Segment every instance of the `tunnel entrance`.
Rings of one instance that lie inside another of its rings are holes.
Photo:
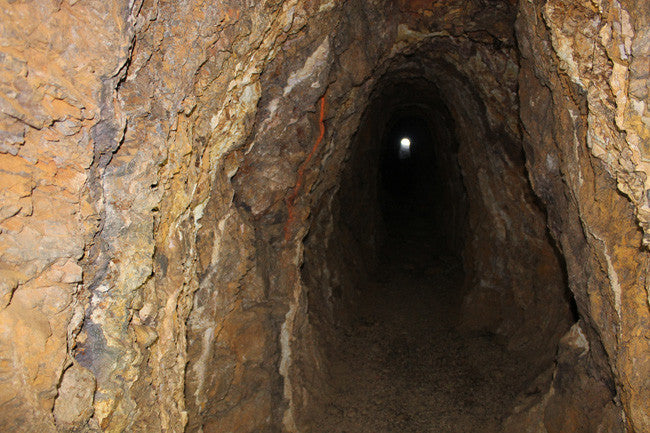
[[[381,139],[379,182],[377,197],[382,221],[390,239],[411,238],[431,243],[440,253],[461,256],[463,240],[462,234],[465,228],[467,203],[457,158],[458,145],[453,132],[453,122],[443,105],[429,115],[434,117],[428,119],[419,114],[417,106],[403,106],[396,110],[386,124],[386,131]],[[408,151],[404,149],[403,140],[408,140]]]
[[[543,212],[528,185],[521,146],[514,137],[494,130],[486,119],[485,109],[467,82],[450,77],[444,66],[441,79],[423,76],[420,68],[389,70],[377,85],[352,144],[334,209],[338,217],[332,229],[329,259],[324,264],[317,234],[322,224],[318,208],[305,244],[304,280],[309,288],[309,316],[324,354],[327,383],[310,408],[310,428],[315,432],[499,432],[521,393],[538,391],[540,374],[551,367],[559,339],[572,323],[563,270],[547,235]]]

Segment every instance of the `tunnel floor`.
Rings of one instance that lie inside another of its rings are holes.
[[[463,332],[458,328],[463,274],[460,260],[436,248],[437,240],[444,233],[431,233],[426,218],[414,216],[406,206],[395,206],[399,214],[391,216],[393,231],[389,235],[379,269],[365,290],[353,324],[342,332],[339,349],[329,362],[332,375],[332,391],[328,402],[315,418],[314,432],[364,433],[401,432],[498,432],[501,419],[510,411],[526,377],[522,363],[504,350],[491,335]]]

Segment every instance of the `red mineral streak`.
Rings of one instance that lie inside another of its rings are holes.
[[[320,106],[319,123],[320,133],[309,154],[298,169],[296,183],[290,195],[286,199],[288,218],[284,230],[284,239],[286,243],[291,235],[291,226],[293,225],[295,218],[295,201],[302,186],[304,179],[304,173],[313,156],[317,150],[324,137],[325,131],[324,119],[325,107],[325,96],[323,95],[320,99]]]

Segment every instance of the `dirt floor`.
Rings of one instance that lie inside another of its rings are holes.
[[[315,419],[314,433],[386,433],[390,432],[483,433],[498,432],[501,419],[513,408],[515,395],[522,390],[526,374],[521,362],[506,353],[493,336],[462,332],[457,328],[462,297],[461,288],[463,277],[460,261],[435,250],[435,239],[424,237],[411,222],[408,232],[402,231],[393,234],[378,274],[374,276],[359,306],[354,324],[341,332],[340,345],[334,357],[329,360],[333,377],[331,399]]]

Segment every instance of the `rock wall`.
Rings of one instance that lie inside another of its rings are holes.
[[[615,430],[623,415],[628,432],[647,432],[649,402],[647,251],[641,247],[647,226],[647,87],[648,23],[643,1],[511,3],[396,2],[145,0],[3,1],[0,10],[0,334],[0,429],[15,432],[94,431],[298,431],[308,422],[306,408],[318,399],[327,375],[320,362],[326,354],[329,321],[314,321],[309,309],[337,312],[321,294],[349,278],[349,261],[327,261],[346,239],[338,230],[345,161],[354,158],[354,137],[378,80],[401,69],[414,80],[426,70],[459,126],[480,115],[483,140],[465,128],[458,131],[461,165],[470,199],[470,228],[465,262],[476,270],[468,283],[467,309],[484,317],[472,325],[499,330],[515,348],[533,346],[551,355],[555,343],[529,344],[521,327],[536,327],[520,311],[535,317],[548,302],[559,302],[542,335],[555,335],[568,326],[559,270],[563,266],[545,237],[544,216],[567,267],[568,280],[581,320],[562,341],[554,377],[540,380],[546,394],[524,401],[510,425],[535,425],[551,433],[583,415],[590,423],[575,422],[575,431]],[[538,264],[542,279],[533,281],[518,261],[521,255]],[[482,303],[492,287],[502,291],[495,306]],[[543,206],[529,192],[527,176]],[[484,248],[500,244],[497,257]],[[523,141],[526,159],[516,150]],[[494,306],[499,314],[485,318]]]
[[[49,2],[3,2],[0,31],[2,41],[1,154],[1,278],[2,306],[0,312],[1,339],[0,426],[5,431],[55,431],[55,416],[62,430],[92,415],[96,376],[77,363],[73,363],[76,337],[83,322],[90,294],[87,261],[89,247],[103,222],[95,182],[120,139],[118,130],[100,122],[111,115],[116,126],[121,120],[116,114],[115,87],[122,76],[133,42],[135,22],[141,3],[95,2],[85,5]],[[70,406],[56,405],[57,396],[69,399]]]
[[[548,209],[548,225],[566,261],[570,286],[582,321],[573,332],[583,334],[586,340],[578,350],[589,369],[580,375],[580,362],[573,367],[581,383],[570,391],[562,378],[562,363],[558,364],[553,385],[539,411],[547,431],[560,431],[562,423],[574,431],[619,431],[608,424],[619,408],[611,408],[612,402],[622,401],[626,431],[641,432],[650,430],[648,414],[648,340],[644,337],[648,330],[648,252],[640,246],[645,235],[643,209],[647,199],[642,197],[647,170],[642,168],[644,157],[643,143],[648,143],[647,113],[643,99],[647,97],[648,22],[646,8],[639,4],[623,3],[550,2],[538,5],[521,2],[517,28],[521,56],[520,89],[521,113],[527,162],[533,187]],[[584,408],[575,408],[575,392],[601,401],[583,402]],[[589,378],[598,378],[610,388],[596,392]]]
[[[396,27],[390,14],[383,13],[391,8],[387,2],[368,3],[352,2],[344,4],[327,3],[320,6],[321,13],[313,17],[303,35],[288,42],[281,55],[269,64],[270,73],[262,76],[262,87],[267,90],[259,105],[255,131],[251,135],[241,168],[233,180],[237,204],[254,222],[256,232],[266,248],[268,290],[284,310],[278,337],[280,355],[279,371],[282,376],[282,426],[287,431],[299,431],[306,421],[308,407],[312,401],[317,400],[326,382],[326,373],[322,369],[325,341],[328,337],[326,329],[311,322],[308,312],[319,307],[312,305],[317,290],[325,290],[325,283],[311,291],[305,286],[301,269],[304,262],[303,238],[307,235],[310,216],[321,227],[309,234],[311,242],[323,247],[315,253],[319,261],[310,268],[324,274],[327,281],[349,278],[343,258],[351,256],[350,252],[333,254],[341,256],[332,263],[325,263],[333,256],[326,251],[328,244],[341,246],[340,239],[330,236],[337,221],[334,198],[339,185],[341,168],[352,136],[356,130],[371,88],[372,69],[379,61],[379,57],[389,49]],[[372,37],[377,27],[387,30]]]
[[[235,408],[229,418],[220,411],[218,423],[236,426],[249,418],[260,424],[232,428],[258,431],[277,422],[271,416],[270,396],[278,386],[277,339],[280,325],[263,326],[270,302],[260,306],[263,271],[257,269],[255,240],[245,219],[238,218],[228,180],[238,169],[238,154],[223,157],[228,151],[242,146],[253,125],[260,93],[260,74],[287,40],[304,28],[310,15],[318,13],[320,5],[278,1],[248,6],[240,2],[212,4],[200,1],[168,2],[24,2],[3,4],[3,143],[3,218],[2,235],[3,309],[1,315],[3,353],[1,427],[14,431],[63,431],[77,429],[112,431],[182,431],[202,424],[214,429],[213,411]],[[213,381],[225,384],[234,370],[237,377],[224,388],[236,390],[258,389],[260,403],[247,403],[247,391],[216,408],[205,408],[207,398],[222,391]],[[269,352],[255,331],[261,327],[272,333]],[[262,358],[271,378],[266,378],[248,364]],[[222,365],[215,380],[210,364],[216,357]],[[243,416],[251,408],[264,414],[258,417]],[[228,269],[233,261],[242,266]]]

